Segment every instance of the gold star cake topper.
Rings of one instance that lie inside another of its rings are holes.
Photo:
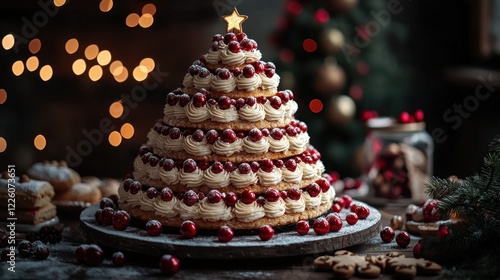
[[[248,19],[248,16],[239,14],[235,6],[232,13],[232,14],[228,16],[223,16],[224,21],[228,22],[227,23],[227,32],[232,32],[230,31],[235,30],[239,32],[242,32],[242,23]]]

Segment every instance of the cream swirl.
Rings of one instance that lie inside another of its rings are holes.
[[[165,104],[164,111],[163,109],[164,116],[163,118],[164,122],[167,122],[175,116],[175,112],[173,106],[168,105],[170,104]]]
[[[207,143],[207,141],[206,137],[203,137],[202,141],[198,142],[193,139],[192,135],[187,135],[185,139],[182,144],[183,149],[190,154],[199,156],[203,156],[208,155],[212,153],[211,145]]]
[[[228,186],[230,182],[230,174],[228,171],[224,170],[217,174],[212,171],[212,168],[209,168],[204,171],[203,180],[206,185],[211,188],[222,188]]]
[[[230,173],[230,180],[233,186],[234,186],[238,188],[244,187],[256,184],[258,182],[258,178],[256,174],[254,172],[250,171],[250,172],[246,174],[242,174],[239,170],[240,169],[237,169]]]
[[[210,113],[208,108],[206,105],[199,107],[197,107],[191,102],[190,101],[186,107],[186,115],[189,121],[194,123],[198,123],[206,120],[210,118]]]
[[[210,64],[218,64],[218,63],[221,59],[221,51],[218,49],[215,51],[210,48],[208,51],[206,58],[206,61]]]
[[[212,203],[208,202],[208,198],[204,198],[200,203],[199,209],[201,218],[206,221],[211,221],[213,222],[223,220],[221,221],[226,221],[232,219],[233,217],[232,213],[230,208],[226,206],[223,200],[217,203]]]
[[[296,171],[291,171],[284,167],[281,168],[282,172],[283,179],[285,182],[294,183],[298,183],[302,181],[303,173],[301,168],[299,167],[301,166],[297,166],[295,170]]]
[[[151,179],[157,180],[155,179],[160,179],[159,172],[160,167],[159,166],[158,164],[155,166],[154,167],[149,164],[147,164],[146,167],[147,173]]]
[[[164,147],[166,139],[168,136],[169,135],[165,135],[159,134],[157,138],[156,137],[156,142],[153,144],[156,144],[152,147],[157,147],[159,149],[164,149],[167,147]]]
[[[302,193],[302,197],[303,197],[305,202],[305,206],[307,209],[311,209],[316,207],[320,205],[322,200],[322,196],[321,193],[315,197],[311,197],[309,193],[306,191]]]
[[[174,109],[174,116],[178,118],[186,118],[186,106],[182,107],[178,104],[176,104],[173,109]]]
[[[321,176],[324,172],[325,174],[326,169],[322,161],[320,160],[319,159],[316,163],[316,164],[317,175]]]
[[[303,194],[302,194],[299,200],[293,200],[288,197],[285,199],[286,209],[286,213],[300,213],[304,211],[305,209],[305,203],[304,199]]]
[[[183,150],[182,145],[182,144],[184,140],[184,136],[182,135],[178,136],[180,137],[176,139],[172,139],[169,134],[169,136],[165,137],[164,146],[167,151],[171,150],[172,151],[179,151]]]
[[[200,218],[199,203],[195,203],[194,205],[190,206],[187,205],[181,201],[180,201],[175,205],[174,210],[178,213],[179,213],[181,219],[185,220],[190,219],[196,219]]]
[[[302,161],[299,165],[303,171],[303,179],[311,179],[317,176],[317,171],[315,167],[315,164],[307,164],[303,162]]]
[[[162,181],[168,185],[175,185],[179,183],[179,172],[177,168],[175,166],[172,170],[168,171],[167,171],[162,168],[159,171],[159,175]]]
[[[138,155],[134,161],[134,165],[135,171],[140,175],[138,176],[133,175],[136,177],[144,176],[147,175],[147,169],[146,165],[142,162],[141,158]]]
[[[292,117],[297,112],[298,108],[298,104],[293,100],[290,100],[284,105],[285,109],[285,116],[288,117]]]
[[[273,170],[269,173],[264,171],[265,170],[260,169],[257,171],[257,175],[259,178],[260,184],[264,186],[268,186],[277,185],[282,179],[282,174],[281,169],[274,167],[273,166]]]
[[[269,142],[266,137],[264,137],[259,140],[255,142],[249,139],[249,137],[248,136],[243,139],[243,150],[247,152],[247,153],[256,154],[260,154],[268,152],[270,146]]]
[[[135,194],[129,193],[128,200],[127,198],[127,203],[131,205],[132,207],[135,206],[140,206],[141,204],[141,199],[143,195],[143,194],[142,190],[140,190]]]
[[[233,211],[234,216],[240,221],[243,222],[251,222],[261,218],[265,216],[265,212],[263,207],[259,206],[257,202],[255,200],[254,202],[250,204],[244,204],[241,200],[237,200],[239,201],[235,204]]]
[[[245,63],[251,63],[260,60],[262,57],[261,51],[253,49],[255,50],[247,51],[243,51],[243,53],[245,57]]]
[[[175,196],[169,201],[164,201],[159,197],[158,196],[154,203],[155,215],[168,218],[172,218],[177,216],[178,214],[175,209],[175,207],[179,201],[178,200]]]
[[[140,205],[140,210],[145,211],[154,211],[154,202],[155,198],[151,199],[147,196],[146,192],[144,192],[140,200],[141,206]]]
[[[236,121],[238,118],[238,113],[235,106],[231,105],[228,109],[223,109],[219,108],[218,104],[214,104],[216,105],[210,105],[210,117],[212,121],[221,122],[227,122]]]
[[[289,142],[287,138],[288,137],[283,137],[279,140],[277,140],[271,137],[272,136],[267,136],[269,137],[265,137],[268,139],[270,147],[269,146],[269,151],[278,153],[279,152],[284,152],[288,150],[289,148]]]
[[[298,134],[295,136],[290,136],[288,135],[286,136],[290,144],[290,150],[301,150],[307,147],[307,146],[309,142],[309,135],[305,132],[303,133]]]
[[[194,86],[193,81],[193,77],[190,73],[186,73],[186,74],[183,79],[183,86],[187,88],[193,87]]]
[[[241,90],[251,91],[257,89],[261,84],[261,79],[259,75],[253,75],[252,77],[248,78],[244,77],[241,73],[236,80],[236,84],[238,89]]]
[[[119,201],[122,203],[126,203],[128,202],[129,194],[129,193],[124,190],[123,186],[120,186],[118,190]]]
[[[205,89],[209,89],[212,83],[214,76],[211,74],[206,77],[200,77],[197,75],[194,76],[193,81],[194,86],[196,89],[200,89],[204,88]]]
[[[271,105],[269,100],[268,99],[264,105],[263,105],[266,115],[265,119],[269,121],[274,121],[281,120],[284,118],[285,110],[285,106],[281,106],[277,109],[276,109],[273,107]]]
[[[227,93],[234,90],[236,87],[236,81],[233,74],[231,73],[229,78],[226,80],[219,78],[221,77],[215,76],[215,77],[212,81],[212,86],[211,86],[213,90]]]
[[[272,202],[266,201],[263,207],[265,211],[267,217],[272,218],[280,217],[284,214],[286,210],[286,206],[285,201],[281,198],[280,198],[276,201]]]
[[[265,73],[264,73],[259,74],[259,75],[261,79],[262,83],[261,85],[262,89],[277,88],[279,85],[280,81],[280,77],[276,74],[275,74],[270,78],[265,75]]]
[[[155,145],[158,143],[159,134],[155,131],[152,129],[148,132],[147,136],[148,142],[146,143],[150,146]]]
[[[321,193],[321,204],[330,203],[331,203],[334,198],[336,194],[335,190],[333,186],[330,186],[330,187],[326,193],[324,192]]]
[[[242,139],[238,138],[232,143],[225,142],[219,139],[212,146],[213,150],[216,154],[229,156],[235,153],[242,151],[243,142]]]
[[[252,106],[250,106],[246,104],[241,108],[239,110],[239,115],[242,120],[245,120],[251,122],[256,122],[261,121],[265,119],[266,113],[262,104],[257,103]]]
[[[190,187],[197,187],[203,184],[203,171],[198,168],[196,168],[196,170],[190,173],[183,170],[182,169],[179,173],[179,179],[181,184]]]
[[[245,61],[245,57],[244,53],[240,51],[241,52],[234,53],[228,50],[224,50],[220,52],[221,58],[222,63],[228,65],[232,66],[233,65],[240,65],[244,63]]]

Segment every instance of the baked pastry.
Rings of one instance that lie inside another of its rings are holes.
[[[62,192],[71,189],[74,184],[80,182],[81,179],[79,174],[75,171],[67,166],[67,163],[64,161],[56,162],[58,161],[43,161],[45,162],[36,163],[30,167],[27,172],[30,178],[38,180],[45,181],[49,182],[53,187],[56,192]]]
[[[277,91],[280,80],[273,63],[262,61],[256,42],[242,33],[229,33],[224,36],[218,34],[213,37],[209,51],[190,66],[183,80],[183,87],[167,94],[163,117],[157,121],[147,135],[147,141],[140,149],[134,163],[134,170],[131,178],[127,178],[119,189],[120,207],[136,218],[143,220],[157,219],[165,226],[179,227],[184,220],[193,220],[199,229],[214,229],[225,224],[235,229],[255,229],[262,225],[279,226],[295,223],[299,220],[316,218],[330,209],[336,192],[328,180],[322,177],[325,170],[320,153],[309,145],[309,137],[306,124],[293,118],[298,108],[291,90]]]
[[[55,204],[49,203],[41,207],[32,209],[15,209],[15,217],[17,218],[16,222],[20,224],[35,225],[55,218],[57,213]],[[9,217],[8,211],[2,211],[0,214],[0,219],[5,220]]]
[[[98,187],[90,184],[82,183],[75,183],[70,190],[64,192],[56,193],[53,199],[55,204],[59,206],[59,205],[64,206],[74,204],[81,204],[84,206],[89,206],[98,202],[102,197],[101,193]]]

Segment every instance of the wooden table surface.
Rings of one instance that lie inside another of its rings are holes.
[[[3,263],[0,272],[0,279],[138,279],[142,278],[155,279],[165,279],[158,267],[159,258],[135,254],[126,254],[127,260],[125,267],[113,267],[110,257],[109,255],[100,266],[92,267],[81,264],[76,261],[74,254],[76,247],[86,241],[80,232],[78,214],[70,216],[59,216],[64,225],[62,242],[54,245],[49,245],[50,254],[48,259],[40,261],[18,257],[16,261],[15,273],[9,272],[7,263]],[[318,255],[304,255],[296,257],[275,258],[256,260],[236,260],[230,261],[181,259],[181,270],[169,279],[306,279],[332,279],[332,274],[328,272],[315,272],[311,263]],[[377,255],[392,251],[403,252],[407,257],[412,257],[412,248],[418,241],[418,237],[413,236],[410,244],[407,248],[403,249],[393,242],[387,244],[382,242],[379,235],[361,244],[346,249],[361,255],[372,254]],[[386,226],[394,214],[404,214],[404,208],[398,207],[394,208],[378,207],[382,215],[382,226]],[[383,275],[377,279],[391,279],[391,275]],[[415,279],[433,279],[437,277],[418,277]],[[104,251],[113,252],[112,248]]]

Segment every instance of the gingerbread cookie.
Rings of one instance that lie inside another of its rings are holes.
[[[97,203],[102,197],[101,193],[98,187],[89,184],[83,183],[78,183],[73,185],[71,189],[67,191],[61,193],[57,193],[54,197],[54,203],[59,206],[72,206],[74,205],[86,207],[91,205]]]
[[[44,181],[32,180],[24,174],[20,177],[12,178],[3,175],[0,181],[0,206],[7,207],[9,202],[9,184],[15,186],[15,202],[16,208],[32,209],[42,207],[49,204],[55,193],[53,187],[48,182]]]
[[[329,271],[332,269],[333,265],[334,258],[335,257],[326,255],[327,256],[323,256],[316,258],[313,262],[313,264],[316,270],[321,271]]]
[[[395,277],[399,278],[410,279],[414,278],[417,274],[422,275],[435,275],[439,273],[442,269],[440,265],[431,261],[426,260],[422,258],[418,259],[414,258],[396,257],[398,258],[394,258],[388,259],[387,263],[387,267],[388,271],[393,272]]]
[[[66,162],[62,161],[59,162],[55,161],[47,162],[37,163],[32,166],[28,169],[27,174],[33,179],[50,182],[49,183],[53,186],[56,193],[66,191],[72,188],[73,184],[80,182],[81,179],[79,174],[75,171],[67,166]]]
[[[355,274],[361,277],[368,278],[373,278],[378,277],[381,273],[381,268],[373,264],[366,260],[366,257],[356,255],[350,251],[341,250],[336,252],[332,260],[333,265],[332,268],[334,278],[346,279],[351,277]]]

